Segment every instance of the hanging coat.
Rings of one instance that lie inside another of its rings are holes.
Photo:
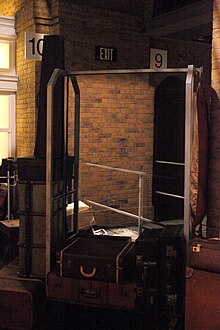
[[[193,225],[195,226],[201,223],[203,219],[206,214],[207,204],[208,171],[209,149],[209,126],[208,103],[207,103],[201,82],[198,87],[196,96],[195,101],[194,113],[193,128],[193,142],[192,147],[191,170],[190,198],[191,216],[191,220]]]

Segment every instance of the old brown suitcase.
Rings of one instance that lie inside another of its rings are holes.
[[[205,271],[191,268],[187,268],[186,273],[186,293],[185,316],[185,330],[219,330],[220,324],[220,284],[220,274]]]
[[[0,280],[1,278],[6,279],[21,279],[18,276],[18,266],[10,266],[10,264],[8,265],[3,267],[0,271]],[[26,280],[25,278],[24,280]]]
[[[44,284],[39,280],[35,280],[29,279],[24,280],[9,278],[11,279],[1,278],[0,281],[0,328],[9,329],[20,329],[24,330],[32,329],[33,325],[39,321],[44,313],[45,305],[45,289]]]
[[[188,263],[189,267],[220,273],[220,239],[207,239],[195,238],[189,242],[188,257]]]
[[[75,279],[71,278],[57,276],[55,273],[52,272],[48,274],[47,281],[47,286],[48,298],[51,300],[58,300],[75,303],[98,306],[107,307],[112,307],[126,309],[136,309],[136,284],[134,283],[119,284],[113,283],[102,282],[90,280]]]
[[[68,277],[86,279],[91,279],[99,281],[122,283],[127,280],[127,274],[129,271],[126,260],[129,256],[129,251],[132,252],[131,247],[134,243],[132,242],[130,237],[124,237],[110,236],[106,235],[102,236],[97,235],[91,236],[83,236],[77,235],[69,245],[65,247],[58,253],[57,252],[58,275]]]
[[[11,261],[16,257],[18,256],[18,250],[19,230],[19,222],[18,218],[13,220],[6,220],[0,221],[0,254],[3,254],[3,258],[5,258],[7,263]]]

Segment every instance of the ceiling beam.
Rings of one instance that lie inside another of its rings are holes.
[[[159,16],[153,18],[147,22],[146,27],[146,34],[151,37],[157,38],[165,36],[169,36],[171,34],[189,29],[209,23],[212,21],[212,16],[213,12],[212,8],[213,4],[211,0],[204,0],[193,4]]]

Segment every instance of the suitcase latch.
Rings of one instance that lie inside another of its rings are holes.
[[[197,244],[192,247],[193,252],[195,252],[199,253],[201,249],[201,244]]]
[[[141,255],[137,255],[136,258],[136,264],[139,265],[143,265],[143,256]]]

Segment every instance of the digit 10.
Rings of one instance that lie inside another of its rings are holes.
[[[40,55],[42,55],[42,44],[44,40],[45,39],[39,39],[37,42],[37,53]],[[35,55],[35,37],[34,37],[30,40],[29,41],[31,44],[32,42],[32,55]]]
[[[155,56],[155,65],[157,68],[161,68],[161,67],[163,63],[163,59],[161,54],[157,53]]]

